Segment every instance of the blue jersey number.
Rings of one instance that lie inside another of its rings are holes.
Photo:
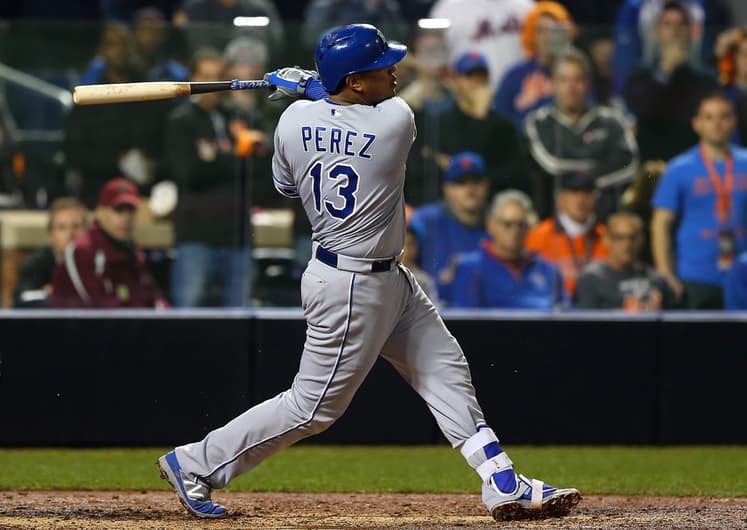
[[[330,169],[327,175],[328,178],[336,181],[342,177],[347,181],[337,187],[337,196],[344,200],[341,208],[336,207],[332,201],[324,200],[324,206],[327,212],[332,216],[341,220],[345,219],[351,215],[355,209],[356,199],[355,193],[358,189],[359,177],[355,170],[352,166],[344,164],[337,164]],[[323,167],[320,161],[311,168],[310,175],[313,180],[313,193],[315,210],[319,213],[322,213],[322,179]]]

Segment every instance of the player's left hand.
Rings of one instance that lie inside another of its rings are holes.
[[[289,98],[298,98],[303,96],[311,100],[321,99],[327,95],[321,86],[317,72],[312,70],[306,70],[295,67],[285,67],[266,74],[263,78],[271,84],[272,90],[269,99],[273,101]]]

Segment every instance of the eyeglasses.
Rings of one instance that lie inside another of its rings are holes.
[[[137,209],[133,205],[129,204],[119,204],[112,207],[112,209],[118,213],[133,212]]]
[[[501,227],[508,230],[512,229],[525,230],[528,228],[528,223],[524,220],[496,219]]]
[[[635,242],[641,239],[641,235],[637,233],[627,234],[615,233],[609,232],[608,237],[613,241],[630,241]]]

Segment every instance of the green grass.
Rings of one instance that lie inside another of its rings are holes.
[[[510,454],[520,472],[559,486],[573,486],[587,494],[679,495],[747,496],[747,446],[729,447],[512,447]],[[446,447],[353,447],[299,446],[287,450],[269,459],[256,469],[234,481],[228,490],[237,491],[340,492],[401,492],[478,493],[478,480],[474,472],[467,467],[459,453]],[[0,490],[31,489],[136,490],[167,489],[167,484],[160,480],[153,462],[165,449],[0,449]]]

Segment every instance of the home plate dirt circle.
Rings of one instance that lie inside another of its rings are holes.
[[[478,495],[368,494],[321,494],[216,492],[213,499],[229,507],[232,515],[226,519],[197,521],[187,515],[172,492],[71,491],[2,491],[0,495],[0,528],[171,529],[190,527],[211,528],[292,529],[451,529],[542,528],[747,528],[747,498],[608,496],[586,495],[571,515],[564,518],[495,523],[486,513]]]

